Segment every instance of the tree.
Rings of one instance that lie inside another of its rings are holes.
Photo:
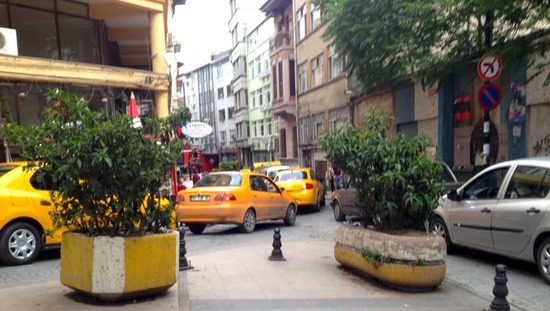
[[[550,45],[550,36],[545,36],[550,20],[550,1],[544,0],[350,0],[312,0],[321,5],[325,13],[325,20],[330,22],[324,34],[326,40],[333,41],[337,52],[342,55],[347,55],[349,71],[355,74],[365,89],[386,86],[395,80],[410,76],[422,78],[426,84],[432,84],[451,72],[455,65],[491,51],[506,59],[526,57],[530,59],[529,66],[536,65],[540,68],[548,63],[535,63],[534,58],[545,54]]]
[[[425,221],[430,221],[440,196],[444,191],[441,182],[441,166],[427,159],[423,153],[428,142],[427,138],[423,136],[409,137],[402,133],[389,136],[389,114],[378,114],[373,110],[365,115],[366,127],[362,128],[342,127],[331,133],[326,131],[319,139],[319,147],[327,153],[326,158],[347,173],[357,192],[356,201],[361,217],[361,224],[366,227],[371,226],[381,231],[410,229],[425,229]]]
[[[167,227],[173,219],[174,205],[160,199],[160,188],[186,142],[174,138],[174,124],[190,121],[189,109],[183,109],[164,119],[142,118],[144,125],[142,129],[133,129],[130,117],[124,114],[116,114],[112,117],[108,117],[105,110],[92,111],[80,96],[51,88],[46,95],[52,104],[44,110],[41,124],[26,126],[10,123],[4,129],[7,139],[18,146],[22,157],[29,161],[29,167],[39,169],[55,181],[56,189],[51,193],[54,205],[51,215],[55,229],[64,227],[94,236],[103,235],[118,236],[142,235],[148,232],[158,232]]]

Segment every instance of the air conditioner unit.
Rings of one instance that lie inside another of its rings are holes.
[[[0,27],[0,54],[7,55],[17,56],[18,55],[18,51],[16,31],[15,29],[5,28]]]

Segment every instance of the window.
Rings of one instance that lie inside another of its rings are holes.
[[[323,54],[322,54],[315,58],[311,61],[312,75],[312,87],[320,86],[323,82]]]
[[[224,122],[225,120],[225,109],[221,109],[223,110],[219,110],[219,120],[220,122]]]
[[[257,123],[255,120],[253,123],[252,121],[253,137],[257,137],[258,135],[257,129],[256,125],[257,127]]]
[[[525,166],[519,166],[514,173],[506,191],[505,198],[519,199],[526,198],[544,198],[547,196],[550,189],[550,171],[544,168]]]
[[[298,92],[301,93],[307,91],[307,62],[305,62],[298,66],[298,81],[299,79]]]
[[[289,82],[290,96],[294,96],[296,95],[295,91],[295,62],[294,60],[290,60],[289,63]]]
[[[260,136],[263,136],[261,137],[265,136],[264,125],[264,120],[260,120],[262,121],[259,121],[260,131]]]
[[[251,97],[250,95],[252,103],[250,104],[252,104],[252,108],[256,108],[256,91],[251,91]]]
[[[223,68],[222,66],[218,66],[216,69],[216,78],[218,78],[218,79],[223,77]]]
[[[260,107],[263,106],[263,94],[261,89],[260,89],[256,91],[256,94],[258,98],[257,102]]]
[[[332,44],[329,48],[329,55],[328,59],[329,65],[329,79],[332,79],[342,74],[344,67],[343,59],[336,53],[335,48]]]
[[[228,119],[233,119],[234,115],[234,107],[229,107],[228,110]]]
[[[223,142],[227,141],[226,140],[226,131],[221,131],[220,134],[220,140]]]
[[[465,200],[496,199],[497,196],[505,176],[509,168],[507,167],[493,170],[486,173],[478,178],[465,189],[463,196]]]
[[[269,105],[271,101],[271,97],[270,88],[271,87],[268,86],[264,87],[264,90],[265,102],[268,106]]]
[[[227,85],[226,90],[227,97],[230,97],[232,94],[232,90],[231,85]]]
[[[255,71],[254,62],[252,61],[248,63],[249,71],[250,69],[250,78],[255,78]]]
[[[230,140],[230,141],[234,141],[236,137],[236,130],[229,130]]]
[[[297,11],[296,15],[297,27],[296,32],[297,30],[297,34],[298,41],[302,40],[305,37],[306,33],[306,22],[305,9],[305,5],[304,5]]]
[[[258,75],[261,75],[262,73],[262,69],[260,57],[257,57],[255,60],[256,71]]]
[[[219,87],[217,91],[218,93],[218,99],[223,99],[224,97],[224,89],[222,86],[220,89]]]
[[[313,30],[317,28],[321,23],[321,13],[320,6],[312,3],[311,6],[311,29]]]
[[[278,96],[277,87],[278,83],[277,72],[276,68],[277,68],[274,64],[272,67],[272,80],[273,94],[273,98],[276,99],[280,96]]]

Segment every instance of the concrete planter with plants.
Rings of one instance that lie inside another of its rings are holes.
[[[191,113],[186,109],[177,112],[165,119],[141,118],[142,126],[135,127],[137,123],[125,114],[107,115],[104,110],[92,111],[80,95],[55,90],[48,90],[48,100],[53,104],[45,108],[41,124],[24,127],[17,124],[10,124],[5,128],[8,139],[19,147],[22,156],[34,167],[42,171],[44,178],[51,178],[56,188],[50,193],[54,205],[50,213],[54,227],[45,231],[63,230],[61,257],[61,283],[80,292],[108,301],[121,300],[159,294],[175,284],[177,273],[178,235],[175,231],[175,207],[172,201],[162,195],[160,190],[167,181],[167,177],[186,141],[175,138],[174,124],[181,124],[189,120]]]
[[[444,280],[446,269],[445,263],[446,249],[444,240],[436,235],[427,233],[428,224],[434,215],[433,211],[437,206],[437,201],[443,192],[443,187],[440,182],[441,166],[426,157],[424,151],[429,144],[427,138],[422,136],[410,137],[400,133],[395,133],[389,125],[390,116],[373,110],[365,115],[365,127],[343,127],[333,132],[322,135],[319,141],[319,147],[327,152],[327,159],[340,168],[347,174],[357,191],[356,202],[360,212],[359,226],[342,225],[337,229],[336,236],[335,257],[342,264],[369,274],[394,287],[413,290],[429,290],[435,288]]]

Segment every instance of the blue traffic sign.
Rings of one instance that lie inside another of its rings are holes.
[[[491,83],[485,83],[480,89],[478,93],[478,103],[483,110],[489,111],[494,109],[498,107],[501,102],[501,91],[499,86],[495,84]]]

